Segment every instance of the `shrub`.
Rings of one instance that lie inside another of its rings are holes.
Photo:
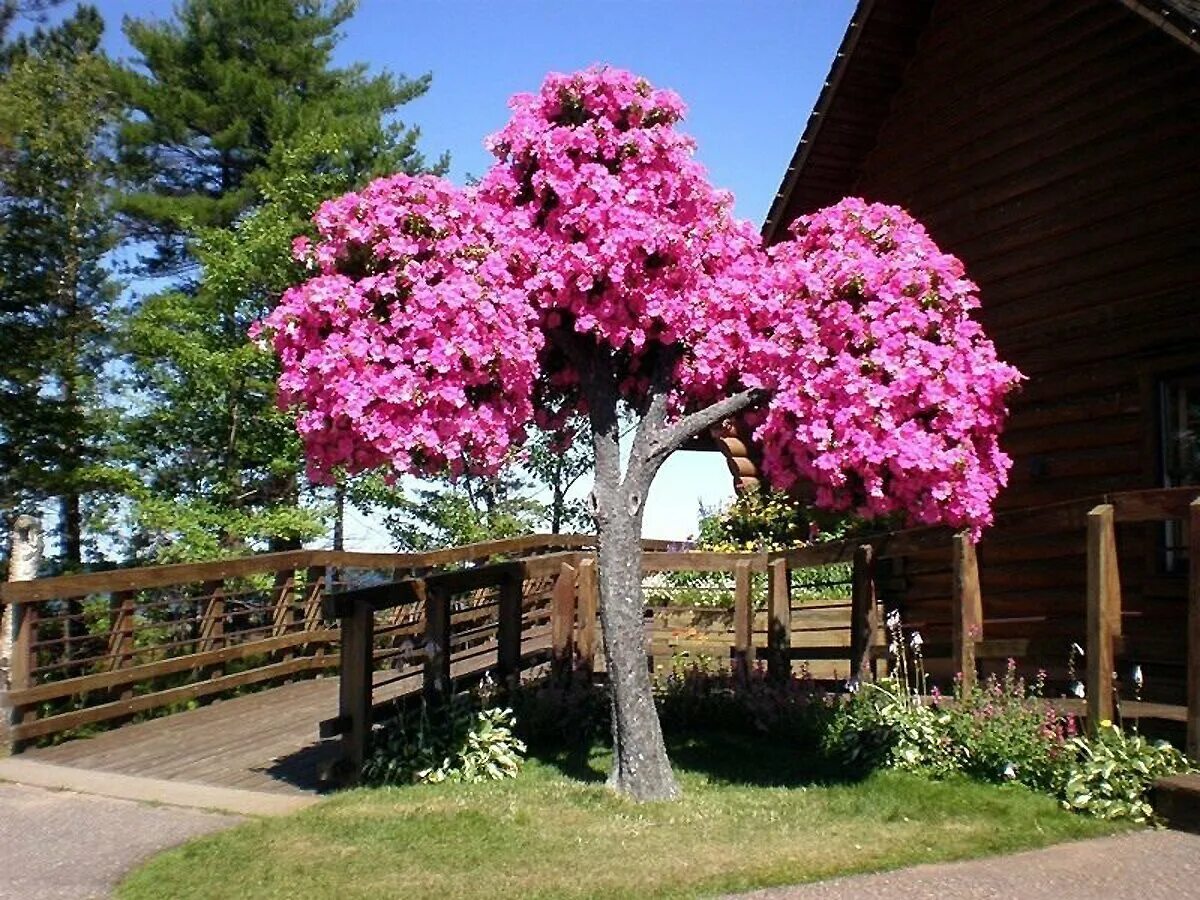
[[[774,682],[760,664],[743,675],[717,665],[713,660],[676,657],[668,674],[655,679],[654,687],[656,703],[664,727],[678,730],[707,729],[758,732],[810,745],[818,743],[828,725],[833,709],[833,697],[817,690],[813,681],[802,673],[782,682]]]
[[[934,688],[927,699],[916,685],[924,685],[918,638],[910,642],[914,658],[908,659],[898,623],[889,619],[896,676],[861,685],[852,696],[838,704],[824,739],[824,750],[852,771],[888,766],[940,778],[957,773],[992,782],[1013,781],[1060,798],[1067,809],[1108,819],[1127,818],[1143,823],[1154,816],[1146,795],[1156,778],[1190,770],[1184,755],[1165,742],[1151,743],[1138,734],[1127,734],[1110,722],[1101,723],[1094,738],[1078,735],[1074,716],[1060,714],[1043,698],[1044,678],[1040,674],[1031,686],[1017,676],[1011,659],[1003,677],[993,676],[967,692],[957,687],[953,699],[944,702]]]
[[[515,732],[528,744],[544,748],[589,746],[596,740],[605,738],[609,732],[610,701],[607,689],[581,674],[564,680],[549,677],[522,684],[509,693],[507,700],[515,714]]]
[[[1165,741],[1151,742],[1138,733],[1126,733],[1107,720],[1100,723],[1093,739],[1075,738],[1071,743],[1077,754],[1077,761],[1064,786],[1063,807],[1106,819],[1129,818],[1136,822],[1144,822],[1153,818],[1153,810],[1147,798],[1149,790],[1158,778],[1190,771],[1191,767],[1183,754]]]
[[[479,782],[516,777],[527,746],[513,734],[513,711],[506,708],[483,708],[475,695],[458,695],[445,708],[430,710],[424,702],[401,713],[372,735],[372,748],[362,770],[364,781],[371,784],[408,784],[416,782]]]

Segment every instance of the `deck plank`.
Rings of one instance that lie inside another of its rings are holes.
[[[339,678],[323,677],[298,681],[215,702],[194,709],[126,725],[53,746],[27,749],[20,756],[31,760],[89,770],[275,793],[309,794],[317,791],[317,768],[336,753],[336,742],[319,740],[318,723],[338,714]],[[375,683],[405,675],[373,692],[376,703],[421,690],[422,669],[413,666],[407,674],[390,669],[374,673]],[[495,649],[486,646],[453,662],[455,678],[495,666]],[[549,645],[548,633],[534,632],[523,641],[522,654],[544,653]]]

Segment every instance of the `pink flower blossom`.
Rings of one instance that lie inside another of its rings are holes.
[[[643,409],[655,369],[668,362],[671,416],[680,417],[736,392],[755,390],[760,400],[744,414],[762,451],[764,470],[777,488],[811,485],[819,506],[876,515],[904,512],[912,522],[982,528],[1011,463],[998,445],[1007,394],[1022,376],[1000,360],[975,319],[976,291],[957,259],[939,250],[922,227],[900,208],[849,199],[796,221],[789,240],[766,251],[754,226],[733,217],[731,195],[714,188],[693,156],[694,141],[676,128],[686,109],[678,96],[619,69],[595,67],[578,73],[548,75],[538,93],[513,96],[511,120],[486,143],[497,160],[476,188],[463,190],[435,177],[395,175],[323,204],[314,218],[318,237],[293,247],[315,274],[287,293],[263,325],[282,365],[279,402],[295,409],[314,479],[326,480],[334,469],[387,468],[393,472],[494,471],[512,457],[531,424],[557,430],[574,412],[584,412],[580,347],[616,366],[620,395],[636,412]]]

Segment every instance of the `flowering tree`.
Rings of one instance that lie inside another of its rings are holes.
[[[765,252],[753,227],[732,217],[732,196],[711,187],[687,137],[675,128],[685,109],[679,98],[625,72],[601,67],[547,77],[538,94],[514,96],[512,120],[487,142],[497,161],[475,188],[462,190],[435,177],[394,175],[322,206],[315,218],[316,240],[298,239],[295,250],[315,273],[288,293],[264,325],[282,364],[280,402],[296,407],[313,479],[328,479],[335,467],[418,473],[495,472],[518,450],[532,421],[552,431],[578,413],[589,421],[597,471],[590,503],[598,534],[601,605],[615,747],[611,785],[638,800],[677,795],[652,698],[643,645],[640,536],[645,497],[662,462],[685,441],[732,416],[745,416],[762,446],[765,471],[777,487],[810,482],[819,505],[870,515],[903,511],[914,522],[982,528],[1010,463],[997,446],[1006,393],[1021,376],[1002,362],[969,313],[978,302],[958,260],[939,251],[922,228],[900,209],[849,200],[796,222],[792,240]],[[618,415],[623,406],[637,422],[625,464],[618,446]]]

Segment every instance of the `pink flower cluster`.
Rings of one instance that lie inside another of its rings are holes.
[[[991,502],[1005,482],[1010,461],[997,445],[1005,414],[1004,396],[1022,379],[1018,370],[998,360],[993,346],[970,314],[978,305],[975,285],[965,278],[961,261],[939,250],[921,225],[899,208],[849,199],[797,221],[792,227],[794,239],[772,248],[767,273],[775,323],[760,353],[774,357],[763,376],[772,388],[772,401],[754,418],[767,476],[776,487],[786,490],[800,479],[815,486],[817,505],[873,516],[902,511],[915,523],[978,527],[990,521]]]
[[[542,340],[533,309],[495,245],[484,208],[449,183],[435,177],[398,175],[376,180],[362,190],[324,203],[316,214],[317,243],[297,239],[296,254],[316,267],[318,274],[288,291],[263,324],[282,365],[279,403],[300,408],[296,425],[305,443],[312,479],[325,482],[337,466],[353,472],[383,466],[399,472],[496,471],[505,461],[511,448],[524,440]]]
[[[528,264],[525,282],[545,330],[564,328],[619,353],[625,367],[622,394],[633,403],[646,392],[649,366],[665,347],[682,356],[677,407],[692,407],[716,399],[729,381],[725,360],[693,363],[691,351],[718,321],[737,321],[757,289],[763,260],[757,230],[732,216],[732,195],[712,188],[701,165],[693,159],[694,141],[673,127],[685,110],[677,94],[655,89],[629,72],[596,66],[580,73],[548,75],[539,93],[512,98],[512,120],[487,142],[498,161],[480,183],[480,199],[505,211],[509,247],[517,249]],[[578,373],[560,371],[552,386],[571,385]]]
[[[323,478],[336,466],[419,472],[496,470],[522,441],[529,422],[553,423],[584,406],[572,352],[610,355],[618,367],[622,397],[641,409],[653,366],[672,366],[672,410],[678,416],[745,388],[761,389],[763,400],[747,413],[774,485],[813,484],[819,505],[876,514],[904,511],[916,522],[982,526],[1010,463],[997,446],[1006,394],[1021,376],[1002,362],[970,314],[978,302],[958,260],[939,251],[922,228],[900,209],[849,200],[798,221],[792,240],[765,252],[753,227],[732,217],[730,194],[713,189],[693,155],[693,142],[674,127],[685,111],[678,97],[620,70],[597,67],[578,73],[549,75],[538,94],[514,96],[512,120],[487,143],[498,159],[476,189],[463,191],[433,177],[392,176],[322,206],[316,217],[317,241],[296,248],[319,272],[289,292],[264,325],[282,362],[280,403],[297,407],[314,477]]]

